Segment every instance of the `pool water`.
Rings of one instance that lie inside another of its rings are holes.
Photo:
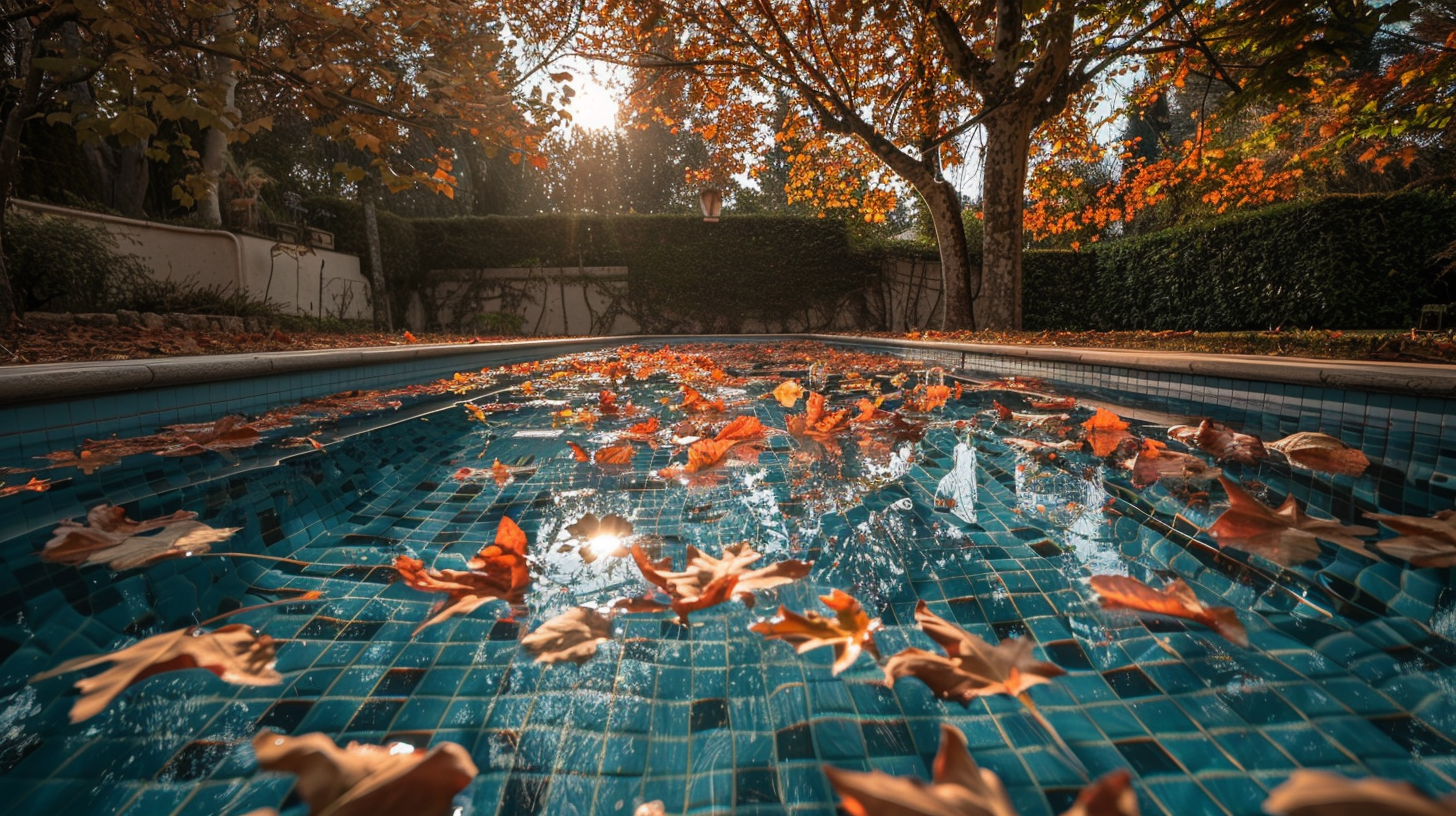
[[[1037,388],[1080,398],[1066,420],[1039,430],[996,411],[1032,412],[1023,384],[951,377],[918,361],[805,344],[678,348],[710,357],[620,381],[613,351],[494,371],[461,388],[321,425],[322,451],[283,444],[312,427],[267,429],[256,446],[183,458],[132,455],[89,476],[72,470],[62,489],[0,498],[12,537],[0,545],[0,795],[13,813],[240,814],[264,805],[302,813],[290,776],[258,772],[249,740],[261,728],[364,742],[460,743],[481,771],[456,802],[472,814],[630,814],[642,803],[661,799],[667,813],[833,814],[836,803],[821,766],[928,777],[942,722],[961,728],[977,763],[998,773],[1023,816],[1062,812],[1087,780],[1018,702],[1005,696],[947,703],[913,677],[891,684],[868,654],[835,677],[828,648],[802,653],[748,630],[777,607],[823,611],[816,597],[840,588],[885,625],[875,636],[880,655],[933,644],[914,624],[916,602],[992,642],[1022,636],[1067,673],[1029,694],[1090,776],[1128,768],[1144,814],[1257,814],[1267,793],[1300,767],[1407,780],[1438,796],[1456,788],[1456,624],[1449,572],[1323,544],[1318,560],[1286,567],[1226,546],[1202,533],[1228,505],[1219,484],[1133,486],[1117,459],[1079,451],[1024,453],[1006,438],[1073,439],[1097,406],[1120,413],[1134,436],[1166,441],[1166,426],[1189,420],[1178,401],[1094,388]],[[639,595],[649,588],[632,557],[584,560],[567,528],[587,513],[627,518],[641,548],[682,568],[689,545],[713,555],[746,540],[769,563],[791,558],[813,562],[807,578],[759,594],[755,609],[734,601],[691,613],[687,626],[670,613],[613,615],[613,636],[585,663],[538,664],[520,638],[568,608]],[[69,724],[76,674],[29,684],[28,678],[75,656],[105,652],[245,606],[292,599],[234,617],[277,639],[281,686],[232,686],[203,671],[167,672],[133,685],[93,719]],[[187,509],[211,526],[242,529],[218,550],[291,559],[302,564],[233,556],[180,558],[121,572],[37,561],[54,523],[107,501],[144,520]],[[1401,453],[1382,446],[1359,478],[1295,471],[1278,459],[1218,466],[1272,506],[1292,492],[1316,513],[1360,525],[1360,510],[1428,515],[1450,503],[1388,467]],[[396,581],[395,558],[409,555],[437,568],[463,569],[508,515],[528,534],[532,584],[518,607],[499,601],[421,629],[439,598]],[[825,442],[784,433],[791,409],[766,396],[790,377],[828,396],[832,409],[927,384],[963,385],[961,395],[881,432],[848,431]],[[1233,606],[1248,629],[1250,648],[1237,647],[1197,623],[1101,608],[1087,582],[1092,574],[1129,574],[1156,586],[1177,575],[1206,603]],[[772,431],[758,444],[701,473],[676,472],[687,456],[673,438],[709,435],[727,419],[751,413]],[[656,415],[662,429],[622,467],[577,461],[567,441],[590,451],[620,443],[623,429]],[[724,414],[680,411],[684,371],[703,396],[726,403]],[[607,388],[636,411],[581,422]],[[1278,417],[1248,414],[1246,428],[1278,427]],[[456,403],[489,405],[482,421]],[[500,483],[489,470],[497,460],[512,473]]]

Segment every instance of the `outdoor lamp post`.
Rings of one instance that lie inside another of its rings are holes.
[[[700,194],[700,202],[705,222],[718,222],[722,209],[722,191],[715,188],[704,189]]]

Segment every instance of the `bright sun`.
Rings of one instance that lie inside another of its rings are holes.
[[[581,128],[594,130],[614,128],[617,123],[618,103],[611,90],[584,72],[577,72],[573,82],[569,83],[577,91],[568,107],[575,125]]]

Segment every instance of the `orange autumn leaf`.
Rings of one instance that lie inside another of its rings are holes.
[[[916,411],[928,411],[943,407],[951,396],[951,388],[944,385],[927,385],[922,383],[914,388],[904,401],[907,408]]]
[[[600,413],[604,415],[617,413],[620,409],[617,405],[617,395],[610,391],[606,390],[601,390],[598,396],[598,409]]]
[[[685,467],[686,472],[695,473],[720,463],[726,455],[739,441],[732,439],[702,439],[691,444],[688,449],[688,461]]]
[[[498,486],[504,486],[512,479],[512,473],[511,469],[503,465],[498,459],[493,462],[491,469],[492,477]]]
[[[467,570],[437,570],[424,567],[423,560],[402,556],[397,557],[393,567],[408,586],[421,591],[447,594],[449,602],[443,609],[420,625],[416,631],[444,620],[456,614],[468,614],[491,600],[498,599],[520,604],[530,583],[526,535],[510,517],[503,517],[498,527],[495,541],[467,562]]]
[[[1076,401],[1074,397],[1066,397],[1064,398],[1052,398],[1041,400],[1032,399],[1028,401],[1031,408],[1038,410],[1065,411],[1075,407]]]
[[[595,464],[619,466],[630,464],[635,451],[634,446],[628,445],[606,447],[598,449],[594,455]]]
[[[78,566],[105,563],[114,571],[146,566],[164,560],[208,552],[212,544],[226,540],[242,528],[214,528],[196,520],[196,512],[180,511],[168,516],[142,521],[130,520],[122,508],[104,504],[91,508],[85,525],[69,520],[62,521],[38,555],[41,560]]]
[[[931,613],[923,599],[917,603],[915,618],[921,629],[946,651],[944,656],[916,648],[908,648],[890,657],[885,666],[886,678],[892,684],[902,677],[914,677],[922,681],[939,697],[967,704],[975,697],[996,694],[1019,696],[1032,686],[1049,682],[1051,678],[1066,674],[1059,666],[1033,658],[1033,642],[1026,638],[1007,639],[993,646],[978,636]]]
[[[572,449],[574,459],[578,462],[591,462],[591,455],[575,442],[567,441],[566,444]]]
[[[646,421],[634,424],[627,428],[623,435],[638,437],[645,437],[654,434],[658,431],[660,426],[659,420],[655,415]]]
[[[1296,770],[1285,782],[1272,790],[1263,805],[1264,812],[1276,816],[1350,816],[1354,814],[1368,814],[1372,816],[1448,816],[1456,811],[1456,797],[1449,795],[1441,799],[1434,799],[1410,783],[1373,777],[1351,780],[1329,772],[1313,770]]]
[[[806,413],[801,416],[795,415],[787,418],[788,429],[792,435],[825,436],[845,429],[849,423],[849,410],[840,410],[832,413],[827,411],[827,397],[818,393],[810,393],[806,401]]]
[[[1093,417],[1081,424],[1085,431],[1084,439],[1090,445],[1095,456],[1102,457],[1111,455],[1125,439],[1130,439],[1131,435],[1127,432],[1128,424],[1115,414],[1102,408],[1098,407]]]
[[[806,391],[796,380],[786,380],[773,389],[772,395],[784,408],[792,408]]]
[[[462,404],[468,414],[470,419],[482,422],[486,422],[487,412],[482,408],[474,403],[466,402]]]
[[[1359,476],[1368,468],[1369,460],[1362,451],[1347,445],[1337,438],[1323,433],[1299,432],[1270,443],[1266,447],[1284,455],[1291,465],[1299,468],[1338,475]]]
[[[729,440],[734,441],[746,441],[763,435],[767,429],[754,415],[744,415],[735,418],[721,429],[714,438],[719,441]]]
[[[1447,567],[1456,566],[1456,510],[1446,509],[1437,512],[1431,517],[1380,514],[1364,512],[1365,517],[1379,522],[1400,535],[1396,537],[1375,542],[1374,547],[1384,554],[1407,561],[1417,568]]]
[[[210,671],[224,681],[239,685],[265,686],[281,684],[282,676],[275,671],[276,647],[274,639],[244,624],[229,624],[209,633],[189,627],[153,636],[108,654],[75,658],[31,678],[31,683],[64,673],[108,663],[113,664],[105,672],[76,681],[75,686],[80,694],[70,712],[70,722],[76,723],[96,715],[129,686],[159,673],[196,668]]]
[[[403,332],[403,338],[406,343],[417,343],[417,337],[407,330]]]
[[[1114,609],[1121,608],[1143,611],[1191,620],[1206,626],[1236,645],[1248,648],[1249,642],[1246,630],[1233,608],[1225,606],[1208,606],[1199,601],[1190,586],[1180,578],[1174,578],[1160,590],[1134,578],[1115,575],[1096,575],[1091,578],[1091,588],[1101,596],[1104,608]]]
[[[5,486],[0,482],[0,498],[11,496],[23,492],[45,492],[52,484],[51,480],[32,477],[27,483],[19,485]]]
[[[372,814],[416,814],[434,816],[450,812],[453,799],[478,773],[466,749],[452,742],[439,742],[426,751],[398,744],[379,746],[352,742],[340,749],[331,737],[318,732],[291,737],[263,729],[253,738],[253,749],[261,769],[298,775],[293,791],[307,804],[311,816],[368,816]]]
[[[763,557],[745,542],[725,547],[722,558],[710,557],[691,546],[687,547],[687,568],[681,572],[669,572],[671,559],[651,562],[637,543],[632,546],[632,554],[644,578],[669,596],[671,609],[686,623],[689,613],[736,599],[751,608],[754,604],[752,592],[772,588],[807,576],[812,566],[809,562],[785,560],[752,571],[748,567]]]
[[[176,444],[156,451],[156,455],[171,457],[184,457],[197,455],[210,451],[216,452],[254,446],[260,440],[260,434],[257,428],[245,422],[241,416],[226,416],[210,425],[196,430],[187,427],[179,433]]]
[[[1277,510],[1269,508],[1247,493],[1237,484],[1222,475],[1219,480],[1229,498],[1229,507],[1217,518],[1208,531],[1221,547],[1231,547],[1262,556],[1283,566],[1290,566],[1314,559],[1320,552],[1316,539],[1333,543],[1369,558],[1363,542],[1357,536],[1374,535],[1377,529],[1360,526],[1347,526],[1337,521],[1310,518],[1291,494]]]
[[[721,412],[726,411],[726,404],[720,399],[710,401],[704,398],[700,392],[688,385],[680,386],[684,396],[683,402],[678,407],[684,410],[698,412]]]
[[[873,633],[882,627],[879,619],[871,619],[857,600],[835,588],[829,596],[820,596],[820,601],[834,613],[834,617],[827,617],[811,611],[801,615],[781,605],[773,618],[753,624],[749,628],[767,638],[781,640],[794,646],[800,654],[818,647],[831,646],[836,656],[831,672],[836,675],[853,665],[863,649],[878,659],[878,652],[873,639]]]
[[[120,462],[122,457],[118,455],[91,451],[82,449],[78,454],[68,450],[49,454],[44,457],[51,462],[49,468],[75,467],[87,476],[93,475],[99,468]],[[40,480],[32,478],[32,482],[40,483]],[[37,489],[25,486],[21,489]],[[1,489],[0,495],[4,495]]]

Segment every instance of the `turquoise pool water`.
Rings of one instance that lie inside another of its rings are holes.
[[[816,596],[841,588],[883,621],[879,653],[932,646],[913,621],[917,602],[991,641],[1024,636],[1067,674],[1029,694],[1091,776],[1129,768],[1144,814],[1256,814],[1267,792],[1300,767],[1408,780],[1437,795],[1456,790],[1456,626],[1449,568],[1426,569],[1325,544],[1314,561],[1286,566],[1218,544],[1203,531],[1227,505],[1219,485],[1135,487],[1113,458],[1078,452],[1028,454],[1006,443],[1007,437],[1061,438],[997,414],[995,404],[1031,412],[1024,391],[974,387],[994,377],[970,372],[946,407],[906,415],[912,426],[887,434],[842,433],[829,445],[783,433],[790,410],[763,396],[787,377],[823,391],[837,409],[878,390],[893,392],[942,377],[922,359],[843,359],[819,346],[717,351],[728,380],[694,382],[728,409],[696,429],[686,426],[678,377],[666,372],[619,384],[585,375],[497,374],[489,386],[460,395],[417,395],[352,417],[264,430],[257,445],[181,458],[135,455],[88,475],[74,469],[45,471],[52,489],[0,498],[0,560],[0,795],[13,813],[237,814],[289,802],[294,777],[258,772],[248,739],[261,728],[367,742],[460,743],[481,771],[456,802],[476,814],[621,814],[658,799],[669,813],[832,814],[835,804],[822,765],[926,777],[945,721],[964,731],[976,761],[999,774],[1022,815],[1060,813],[1086,781],[1017,702],[1004,696],[946,703],[915,678],[890,684],[869,655],[834,677],[827,648],[802,654],[747,629],[776,608],[819,609]],[[1367,452],[1372,466],[1359,477],[1313,474],[1271,458],[1255,465],[1219,465],[1271,505],[1292,494],[1315,513],[1357,525],[1362,511],[1425,515],[1451,506],[1449,404],[1255,384],[1070,383],[1040,388],[1080,399],[1065,423],[1073,435],[1098,405],[1122,415],[1132,435],[1166,441],[1166,426],[1207,415],[1270,441],[1294,430],[1326,431]],[[694,612],[685,626],[670,614],[616,615],[611,638],[584,665],[535,663],[519,638],[566,608],[638,594],[648,587],[631,557],[584,561],[566,528],[586,513],[623,515],[644,547],[681,567],[689,544],[712,554],[746,540],[770,562],[792,558],[814,564],[807,578],[761,594],[755,610],[733,602]],[[247,605],[287,599],[308,590],[324,597],[240,613],[236,618],[277,639],[281,686],[233,686],[201,671],[168,672],[133,685],[91,720],[69,724],[76,674],[29,684],[28,678],[74,656],[104,652]],[[211,526],[242,528],[220,550],[298,560],[300,565],[240,557],[189,557],[122,572],[45,563],[35,558],[56,523],[107,501],[144,520],[187,509]],[[521,608],[498,601],[416,632],[438,598],[401,584],[392,565],[401,554],[456,569],[492,539],[503,515],[528,534],[532,581]],[[1096,572],[1186,580],[1202,600],[1238,609],[1252,645],[1240,649],[1193,622],[1101,610],[1086,580]],[[659,475],[687,458],[671,441],[749,413],[771,429],[757,452],[691,477]],[[662,430],[618,468],[576,461],[567,440],[596,451],[653,414]],[[559,412],[596,406],[603,387],[640,411],[584,424]],[[461,467],[488,468],[497,460],[514,471],[504,485],[487,473],[455,478]],[[518,405],[477,420],[455,402]],[[318,427],[324,450],[284,445]]]

